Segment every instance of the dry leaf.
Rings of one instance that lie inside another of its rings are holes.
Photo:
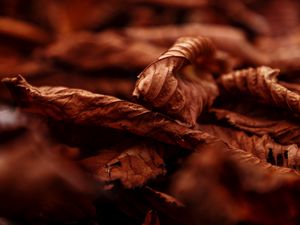
[[[22,76],[4,79],[3,81],[11,92],[18,104],[28,111],[40,114],[51,118],[58,121],[64,121],[81,125],[90,125],[106,127],[130,132],[137,135],[150,137],[169,144],[174,144],[185,148],[192,149],[199,144],[203,142],[209,142],[216,139],[206,133],[197,130],[193,130],[179,124],[162,114],[153,112],[137,104],[129,102],[110,96],[95,94],[84,90],[61,87],[34,87],[28,84]]]
[[[227,92],[234,94],[239,93],[247,95],[257,99],[257,100],[271,105],[278,106],[285,109],[297,114],[300,112],[299,102],[300,98],[299,94],[291,91],[279,84],[278,83],[276,78],[279,74],[279,70],[266,67],[262,66],[255,69],[253,68],[242,70],[234,71],[234,72],[223,75],[219,78],[219,84],[222,89]]]
[[[158,60],[148,66],[139,76],[133,95],[137,97],[140,101],[164,113],[181,121],[189,126],[194,126],[199,115],[206,109],[212,105],[213,101],[218,94],[218,91],[212,77],[207,74],[196,73],[193,78],[190,73],[185,74],[181,71],[183,67],[190,63],[196,62],[197,59],[204,59],[212,57],[214,53],[214,46],[208,39],[200,37],[196,38],[190,38],[181,38],[166,52],[158,58]]]
[[[270,116],[270,112],[266,111],[260,116],[256,115],[248,115],[245,111],[245,115],[238,112],[231,111],[224,109],[215,109],[217,108],[211,110],[216,116],[218,120],[226,121],[226,122],[235,127],[244,131],[261,136],[268,135],[281,144],[295,144],[300,145],[300,126],[288,120],[284,120],[280,118],[273,118]]]
[[[134,188],[142,186],[150,180],[160,175],[164,175],[166,171],[164,167],[164,163],[160,156],[158,155],[157,150],[160,148],[158,144],[152,144],[148,142],[143,142],[139,143],[135,143],[128,146],[123,143],[120,147],[119,145],[107,150],[103,150],[97,155],[83,160],[82,163],[94,176],[98,181],[103,182],[107,182],[109,185],[115,181],[119,181],[127,188]]]
[[[44,87],[36,88],[31,86],[20,76],[13,78],[9,78],[4,81],[20,105],[31,112],[35,112],[59,121],[67,121],[78,124],[90,124],[128,131],[137,135],[148,136],[160,141],[170,144],[175,144],[185,148],[192,149],[201,144],[221,143],[222,149],[227,145],[217,138],[205,132],[190,129],[179,124],[158,113],[154,113],[146,109],[139,105],[121,100],[113,97],[95,94],[83,90],[75,89],[71,89],[60,87]]]
[[[248,135],[244,132],[221,126],[214,125],[199,125],[199,129],[206,132],[219,138],[230,145],[236,148],[244,150],[251,153],[256,156],[263,161],[268,162],[275,165],[280,166],[288,167],[296,169],[300,168],[300,157],[299,150],[298,146],[294,144],[288,145],[281,145],[273,141],[269,136],[265,135],[261,137],[254,135]]]

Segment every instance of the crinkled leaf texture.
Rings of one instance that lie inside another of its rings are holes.
[[[107,150],[103,150],[97,155],[83,160],[82,164],[91,171],[91,173],[95,175],[96,180],[109,183],[118,180],[127,188],[133,188],[143,186],[149,179],[153,179],[159,175],[163,175],[167,172],[164,167],[164,163],[162,159],[156,151],[156,150],[161,147],[157,144],[152,144],[148,142],[144,142],[133,144],[127,147],[125,142],[122,146],[117,146],[113,148]]]
[[[242,131],[236,130],[235,129],[221,126],[211,124],[209,125],[199,125],[199,129],[204,131],[219,138],[230,145],[234,147],[251,153],[256,156],[260,159],[266,162],[279,166],[294,168],[299,168],[300,164],[300,155],[298,146],[294,144],[288,145],[281,145],[275,142],[269,136],[265,135],[261,137],[254,135],[249,135]]]
[[[186,38],[179,38],[175,44],[167,51],[163,54],[153,63],[148,66],[139,76],[133,95],[137,97],[141,102],[185,123],[187,126],[194,126],[199,115],[206,109],[210,107],[218,93],[217,87],[211,75],[202,71],[186,71],[186,74],[182,70],[187,64],[194,63],[199,59],[211,58],[213,55],[215,50],[212,42],[208,39],[200,37],[196,38],[184,37]]]
[[[282,119],[282,117],[276,118],[278,117],[272,118],[269,111],[263,111],[258,115],[252,115],[247,112],[237,112],[224,109],[217,109],[215,108],[209,111],[215,114],[216,118],[219,120],[224,121],[233,126],[239,129],[259,136],[268,135],[281,144],[297,144],[299,147],[300,141],[300,126],[293,122],[288,120]]]
[[[4,81],[14,96],[16,101],[30,112],[38,113],[56,120],[68,121],[77,124],[85,124],[108,127],[124,131],[128,131],[137,135],[150,137],[156,140],[164,142],[168,144],[174,144],[184,148],[193,150],[200,145],[208,145],[218,143],[220,144],[219,151],[228,150],[232,150],[225,142],[210,134],[196,129],[191,129],[179,124],[167,117],[159,113],[155,113],[139,105],[118,99],[114,97],[97,94],[78,89],[72,89],[61,87],[34,87],[30,85],[20,76],[17,77],[4,79]],[[295,173],[293,170],[285,168],[284,170],[267,164],[267,168],[275,172],[291,173]]]
[[[282,85],[278,84],[277,77],[279,73],[279,69],[273,69],[269,67],[262,66],[257,68],[251,68],[242,70],[238,70],[221,76],[219,79],[219,84],[222,89],[232,94],[240,93],[245,94],[257,99],[262,102],[289,110],[293,113],[298,114],[300,113],[300,95],[296,93],[289,90]]]

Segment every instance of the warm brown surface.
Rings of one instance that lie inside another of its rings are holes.
[[[300,3],[295,0],[238,1],[212,0],[114,0],[110,1],[92,0],[2,0],[0,4],[0,154],[0,224],[35,225],[73,224],[114,225],[294,225],[300,224],[300,116],[300,38]]]

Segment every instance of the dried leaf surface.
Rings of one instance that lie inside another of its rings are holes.
[[[165,113],[166,114],[179,120],[190,126],[194,126],[199,115],[212,104],[214,99],[218,95],[218,91],[212,77],[207,74],[195,74],[194,77],[189,76],[181,72],[184,66],[195,61],[200,58],[204,59],[213,57],[214,51],[214,46],[208,39],[199,37],[197,38],[190,38],[181,38],[166,52],[158,58],[158,60],[148,66],[139,76],[133,95],[146,104]]]
[[[263,66],[261,67],[235,71],[231,73],[227,74],[221,76],[219,80],[220,87],[231,94],[240,93],[256,98],[260,101],[272,105],[287,109],[296,114],[299,114],[300,110],[299,104],[300,96],[296,93],[289,90],[278,83],[276,78],[279,74],[279,70]]]
[[[8,78],[3,80],[19,105],[23,107],[28,111],[43,115],[59,121],[67,121],[75,124],[101,126],[130,132],[142,136],[147,136],[166,143],[178,145],[185,148],[194,149],[196,145],[205,142],[209,142],[216,139],[206,133],[197,130],[193,130],[179,124],[162,114],[153,112],[140,105],[129,102],[110,96],[101,95],[78,89],[73,89],[62,87],[34,87],[30,85],[20,76],[13,78]]]
[[[82,162],[83,165],[88,168],[98,181],[105,182],[109,184],[115,181],[119,181],[127,188],[133,188],[143,186],[147,181],[156,177],[160,175],[164,175],[166,172],[163,161],[157,152],[159,145],[155,145],[147,142],[145,143],[138,143],[128,146],[118,146],[114,148],[107,150],[103,150],[97,155],[90,158],[84,159]]]
[[[261,136],[268,135],[281,144],[297,144],[299,147],[300,141],[300,126],[292,122],[287,120],[283,120],[279,118],[270,118],[269,112],[267,111],[261,116],[255,115],[243,114],[236,112],[224,109],[214,109],[210,110],[215,114],[218,120],[226,121],[229,124],[237,128],[247,132]]]
[[[213,125],[199,125],[199,129],[204,131],[219,138],[230,145],[234,147],[251,153],[256,156],[260,159],[266,162],[279,166],[294,168],[298,168],[300,165],[300,153],[298,146],[294,144],[288,145],[281,145],[273,141],[269,136],[265,135],[261,137],[254,135],[248,135],[242,131],[237,130],[221,126]]]
[[[178,145],[185,148],[193,149],[200,144],[208,144],[221,143],[220,149],[227,149],[226,144],[210,134],[199,130],[193,130],[179,124],[158,113],[154,113],[136,104],[127,102],[113,97],[96,94],[77,89],[71,89],[60,87],[44,87],[36,88],[29,85],[21,76],[14,78],[9,78],[5,80],[12,93],[21,106],[25,107],[29,111],[41,114],[53,118],[51,119],[68,121],[77,124],[90,124],[128,131],[141,136],[148,136],[166,143]],[[291,170],[283,170],[289,173]]]

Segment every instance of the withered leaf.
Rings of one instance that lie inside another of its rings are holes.
[[[126,101],[110,96],[95,94],[84,90],[61,87],[34,87],[28,84],[22,76],[13,78],[8,78],[3,80],[13,95],[15,100],[21,106],[28,111],[43,115],[59,121],[67,121],[75,124],[101,126],[130,132],[142,136],[147,136],[169,144],[173,144],[190,149],[194,149],[197,144],[204,142],[209,142],[216,139],[208,134],[197,130],[193,130],[179,124],[162,114],[153,112],[140,105]]]
[[[277,81],[277,77],[279,73],[279,69],[273,69],[269,67],[262,66],[262,67],[239,70],[223,75],[219,79],[219,83],[221,88],[227,92],[232,94],[237,93],[241,93],[255,98],[259,101],[272,105],[280,107],[290,111],[296,114],[299,114],[300,110],[299,104],[300,96],[296,93],[289,90],[281,85]]]
[[[232,150],[225,143],[214,136],[203,131],[190,129],[173,121],[161,114],[152,112],[139,105],[118,99],[114,97],[91,93],[80,89],[71,89],[60,87],[43,87],[37,88],[30,85],[20,76],[13,78],[7,78],[4,81],[14,96],[16,101],[28,111],[50,117],[53,119],[67,121],[78,124],[92,124],[95,126],[100,126],[112,128],[120,130],[128,131],[137,135],[146,136],[165,142],[165,143],[178,145],[185,148],[194,150],[196,146],[206,144],[220,144],[220,149]],[[286,169],[279,172],[293,173],[292,170]],[[279,169],[273,169],[273,167],[267,166],[276,171]]]
[[[70,73],[66,74],[66,73],[61,72],[57,73],[47,74],[47,76],[41,76],[37,79],[33,79],[32,82],[35,85],[39,85],[39,86],[43,85],[52,86],[66,86],[72,88],[79,88],[93,92],[98,93],[110,95],[123,98],[128,99],[132,98],[132,93],[131,93],[134,88],[135,82],[132,78],[114,77],[110,77],[109,75],[100,73],[94,76],[88,76],[83,73]]]
[[[179,120],[190,126],[194,126],[200,113],[212,105],[213,101],[218,94],[218,90],[213,78],[206,74],[197,74],[197,71],[193,78],[190,73],[185,74],[181,71],[187,64],[195,62],[199,58],[203,59],[212,57],[214,53],[214,46],[208,39],[200,37],[194,38],[187,37],[178,39],[176,43],[171,48],[158,58],[158,60],[148,66],[139,76],[133,95],[146,104],[165,113],[166,114]]]
[[[216,116],[218,120],[226,121],[226,122],[235,127],[244,131],[261,136],[268,135],[281,144],[295,144],[300,145],[300,126],[292,122],[287,120],[283,120],[279,118],[270,118],[269,112],[267,110],[262,116],[254,115],[248,115],[247,113],[243,114],[236,112],[224,109],[217,109],[215,108],[211,110]]]
[[[281,145],[273,141],[269,136],[265,135],[261,137],[254,135],[249,136],[245,132],[221,126],[214,125],[210,125],[199,125],[199,129],[209,133],[219,138],[234,147],[240,149],[244,150],[251,153],[256,156],[263,161],[268,162],[275,165],[293,168],[300,168],[300,158],[299,150],[298,146],[294,144],[288,145]]]
[[[156,177],[159,175],[164,175],[166,172],[163,161],[157,152],[158,149],[161,148],[158,144],[152,144],[148,142],[135,143],[129,146],[123,145],[121,146],[119,145],[107,150],[103,150],[97,155],[83,160],[81,163],[95,176],[96,180],[110,184],[114,181],[119,181],[127,188],[132,188],[139,187],[145,184],[147,181]]]

